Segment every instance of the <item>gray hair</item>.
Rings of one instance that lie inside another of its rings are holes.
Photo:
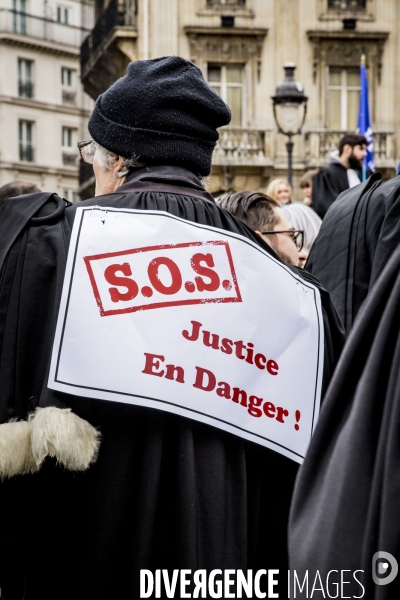
[[[106,171],[110,169],[117,158],[118,154],[112,152],[101,146],[97,142],[93,141],[90,145],[90,153],[93,159],[96,158],[97,162],[102,170]],[[123,165],[117,176],[121,178],[127,175],[131,169],[143,166],[146,166],[142,163],[140,163],[137,156],[134,154],[129,158],[124,158]]]
[[[305,205],[301,202],[297,202],[285,205],[281,207],[285,213],[292,225],[297,230],[304,230],[304,250],[308,254],[314,241],[318,234],[322,221],[312,208]]]

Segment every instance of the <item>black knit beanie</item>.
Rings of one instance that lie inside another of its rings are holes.
[[[116,82],[103,94],[98,98],[88,124],[89,131],[93,139],[103,147],[128,159],[134,155],[146,165],[162,164],[183,166],[200,175],[208,175],[211,170],[212,153],[219,136],[216,128],[229,124],[231,117],[230,110],[217,93],[206,83],[199,68],[192,63],[178,56],[171,56],[152,60],[136,61],[129,64],[127,74]]]

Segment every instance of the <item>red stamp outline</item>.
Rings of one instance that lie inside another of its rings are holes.
[[[240,293],[231,253],[229,243],[221,240],[216,241],[196,242],[151,246],[134,249],[102,254],[83,257],[86,266],[93,291],[101,316],[108,316],[134,312],[145,310],[174,306],[213,303],[242,302],[242,298]],[[226,251],[236,294],[236,297],[228,298],[218,298],[185,300],[160,302],[132,307],[112,310],[105,310],[103,306],[91,264],[91,261],[107,258],[134,254],[140,252],[198,246],[223,245]]]

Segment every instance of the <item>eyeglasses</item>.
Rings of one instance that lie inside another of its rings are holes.
[[[89,140],[81,141],[77,143],[78,148],[81,160],[86,163],[91,164],[93,164],[93,157],[94,159],[93,153],[94,155],[93,150],[90,146],[94,140],[90,139]]]
[[[266,231],[260,232],[264,235],[268,235],[282,233],[290,234],[295,244],[297,249],[299,252],[302,250],[304,242],[304,231],[302,230],[279,230],[275,231]]]

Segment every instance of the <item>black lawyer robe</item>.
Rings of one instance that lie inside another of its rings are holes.
[[[312,207],[319,216],[324,219],[326,213],[341,193],[349,188],[349,184],[347,174],[347,170],[340,162],[336,161],[320,169],[313,178],[312,191]]]
[[[400,178],[396,177],[382,184],[379,173],[373,175],[365,182],[344,192],[330,208],[323,222],[318,236],[312,248],[305,268],[318,278],[321,283],[330,293],[335,306],[347,331],[350,330],[361,305],[400,241]]]
[[[362,581],[365,588],[365,594],[347,571],[344,578],[353,582],[344,588],[345,597],[362,597],[368,600],[393,600],[400,597],[400,576],[386,585],[376,585],[372,579],[372,560],[375,553],[381,551],[389,552],[400,562],[400,436],[400,246],[398,246],[361,308],[353,329],[347,341],[325,399],[316,430],[296,484],[291,513],[289,543],[291,568],[296,569],[301,582],[307,570],[312,579],[318,569],[323,581],[330,570],[364,570]],[[321,592],[312,596],[317,600],[324,597]],[[297,598],[311,597],[297,592]]]
[[[139,568],[238,569],[287,568],[287,520],[297,464],[279,454],[212,427],[157,410],[63,394],[47,389],[46,382],[70,235],[76,209],[55,195],[36,194],[7,201],[0,217],[0,357],[1,421],[24,417],[37,406],[68,407],[102,431],[102,441],[98,461],[85,473],[65,472],[48,458],[40,473],[2,482],[0,488],[0,587],[6,600],[20,600],[25,589],[27,600],[99,600],[139,597]],[[80,203],[80,207],[94,205],[165,211],[185,219],[240,233],[273,252],[252,230],[215,205],[194,175],[177,167],[156,167],[135,172],[116,193]],[[321,290],[325,331],[324,389],[329,381],[344,341],[342,329],[327,293]],[[315,283],[313,276],[303,273],[304,278]]]

